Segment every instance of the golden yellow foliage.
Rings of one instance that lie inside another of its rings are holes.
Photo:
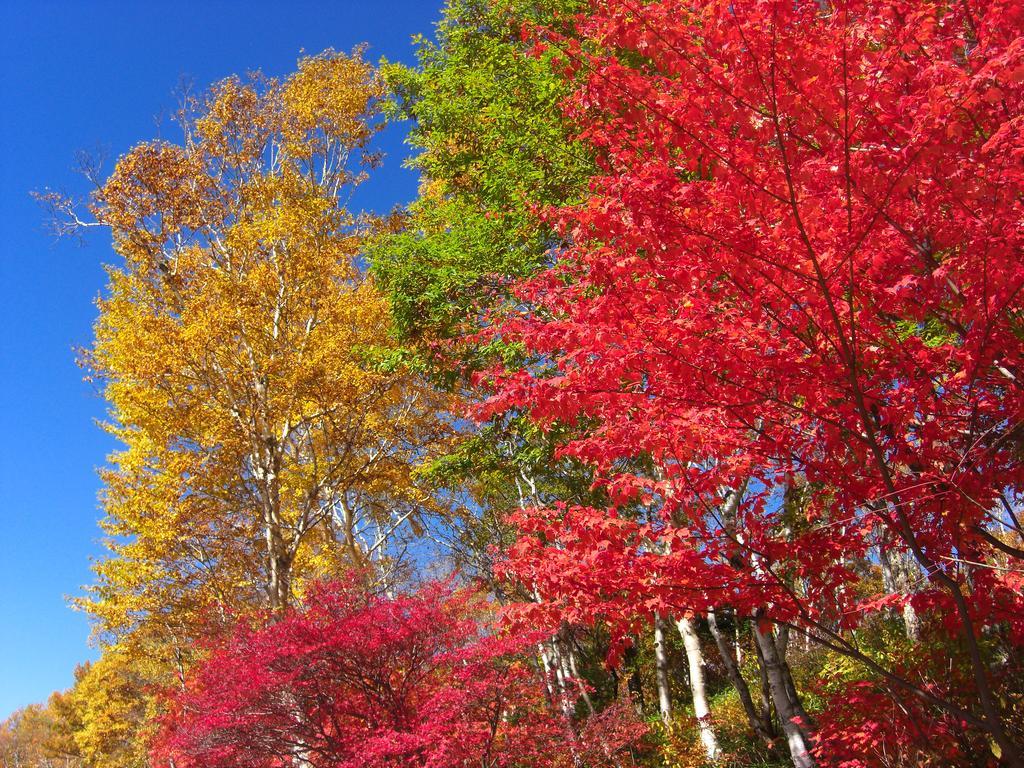
[[[81,666],[76,672],[76,681],[72,689],[51,699],[50,708],[55,718],[55,736],[69,742],[82,764],[88,768],[142,768],[147,765],[145,739],[141,737],[149,700],[144,691],[144,678],[134,661],[124,653],[111,650],[95,663]]]
[[[352,565],[389,564],[389,543],[434,503],[414,481],[415,467],[447,433],[444,402],[412,374],[379,364],[392,348],[388,304],[357,264],[363,235],[375,224],[347,212],[338,198],[361,180],[373,159],[365,156],[381,91],[370,67],[359,57],[328,53],[301,61],[297,73],[282,81],[259,78],[225,80],[182,113],[183,143],[143,143],[123,157],[92,203],[94,216],[109,227],[124,267],[109,268],[109,290],[101,302],[95,343],[84,360],[110,401],[110,429],[124,444],[103,473],[105,521],[111,555],[97,564],[98,583],[82,604],[122,646],[133,637],[171,657],[227,612],[285,608],[307,578],[341,573]]]
[[[55,724],[55,720],[50,708],[34,704],[16,711],[0,724],[0,768],[71,768],[78,764],[76,755],[56,752],[52,746]]]

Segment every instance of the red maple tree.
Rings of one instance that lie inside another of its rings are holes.
[[[439,582],[410,595],[390,598],[370,595],[356,586],[320,585],[307,596],[305,609],[291,612],[261,628],[240,627],[230,641],[202,664],[181,692],[174,692],[153,752],[159,763],[184,768],[248,767],[373,768],[398,765],[431,768],[521,766],[617,766],[624,752],[641,737],[644,727],[629,717],[629,707],[614,706],[585,723],[571,723],[545,699],[544,685],[523,650],[529,639],[483,633],[480,602]]]
[[[532,510],[517,517],[525,534],[510,555],[509,569],[547,599],[546,608],[572,620],[601,613],[702,611],[727,605],[760,621],[790,624],[827,647],[858,660],[893,696],[912,698],[916,708],[982,736],[1007,765],[1022,765],[1022,729],[1010,672],[1024,642],[1024,533],[1019,513],[1024,443],[1024,4],[1011,0],[849,2],[594,0],[574,39],[534,30],[538,46],[555,46],[580,86],[566,109],[599,157],[602,169],[583,204],[551,213],[569,243],[551,268],[520,286],[523,314],[501,318],[493,332],[524,345],[539,361],[526,369],[493,372],[495,392],[481,416],[523,408],[539,421],[594,424],[563,451],[596,466],[615,504],[611,509]],[[862,652],[849,632],[869,616],[907,606],[908,633],[948,639],[951,662],[965,669],[966,690],[896,668]],[[878,588],[877,571],[901,576]],[[798,737],[814,740],[807,721]]]

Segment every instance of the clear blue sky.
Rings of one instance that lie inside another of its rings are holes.
[[[90,579],[89,558],[99,554],[96,470],[113,444],[94,424],[105,408],[75,367],[73,347],[88,344],[95,312],[93,301],[103,288],[102,263],[114,260],[105,236],[97,233],[82,248],[70,242],[55,243],[42,229],[43,215],[28,193],[45,186],[72,191],[84,189],[72,171],[74,151],[105,144],[113,158],[155,133],[154,117],[173,106],[172,91],[183,74],[201,87],[228,75],[258,68],[269,74],[287,74],[302,50],[312,54],[330,46],[344,51],[367,41],[371,58],[412,61],[411,35],[431,32],[442,0],[325,0],[321,2],[209,0],[95,2],[90,0],[1,0],[0,11],[0,424],[0,718],[71,683],[75,664],[95,654],[87,647],[88,621],[68,608],[64,597],[78,593]],[[416,177],[399,167],[405,151],[400,130],[392,130],[381,139],[389,161],[361,193],[357,206],[382,211],[413,197]]]

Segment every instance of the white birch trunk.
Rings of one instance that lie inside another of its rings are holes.
[[[698,636],[692,618],[682,618],[677,621],[677,627],[683,642],[687,657],[691,692],[702,744],[710,762],[717,763],[721,758],[721,751],[711,721],[711,713],[707,700],[704,672],[704,658]]]
[[[659,705],[659,709],[663,722],[668,726],[671,722],[672,716],[668,669],[667,651],[664,630],[664,622],[660,614],[655,614],[654,623],[654,640],[655,674]]]
[[[749,686],[743,678],[737,660],[733,655],[732,649],[718,627],[715,611],[711,609],[707,616],[710,631],[718,649],[728,676],[738,694],[747,716],[749,727],[766,743],[771,743],[773,739],[770,715],[770,703],[763,703],[760,711],[754,704]],[[740,622],[737,616],[736,625],[739,628]]]
[[[579,673],[575,653],[570,646],[565,653],[567,657],[571,674],[577,685],[579,693],[585,704],[590,715],[595,714],[595,708],[593,702],[587,689],[586,682]]]
[[[816,768],[816,763],[811,754],[809,735],[799,721],[804,719],[802,708],[791,699],[784,662],[779,656],[775,640],[771,632],[762,632],[756,620],[753,626],[754,636],[762,655],[773,702],[780,719],[791,757],[795,768]]]
[[[553,678],[553,666],[545,643],[538,643],[538,652],[541,660],[544,683],[549,696],[549,700],[554,704],[558,699],[555,680]]]
[[[574,698],[570,693],[568,665],[566,663],[557,638],[551,644],[555,675],[556,687],[558,691],[560,704],[563,714],[569,723],[575,714],[575,705]]]
[[[881,567],[884,587],[890,594],[899,594],[908,599],[911,591],[911,580],[908,573],[909,567],[904,556],[896,552],[895,562],[883,546],[879,546],[879,559]],[[907,599],[903,606],[902,613],[907,639],[914,643],[918,642],[920,635],[920,621],[914,608]]]

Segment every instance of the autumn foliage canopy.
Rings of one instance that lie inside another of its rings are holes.
[[[517,516],[526,534],[511,552],[510,570],[548,596],[552,612],[573,619],[629,613],[638,601],[649,610],[703,612],[721,606],[789,625],[871,666],[888,687],[984,734],[1005,754],[1015,751],[1021,721],[999,689],[1001,672],[983,659],[982,641],[1019,649],[1024,628],[1020,549],[1000,537],[1021,527],[1008,500],[1021,488],[1024,271],[1022,216],[1024,52],[1020,3],[712,2],[695,5],[619,0],[593,3],[593,14],[580,20],[580,40],[531,29],[538,50],[560,49],[565,71],[581,83],[565,109],[597,153],[600,169],[583,204],[548,211],[568,243],[551,268],[519,285],[522,314],[497,318],[493,332],[524,345],[541,362],[530,368],[494,372],[495,393],[482,415],[523,408],[542,423],[595,424],[562,451],[596,467],[613,507],[538,509]],[[966,675],[945,685],[866,660],[846,634],[873,614],[908,604],[936,637],[951,638]],[[865,562],[901,562],[909,576],[895,594],[873,581]],[[652,518],[631,514],[630,504],[658,510]]]
[[[144,142],[123,157],[91,199],[92,223],[109,227],[118,257],[85,362],[110,401],[111,431],[123,444],[103,473],[108,550],[87,600],[107,648],[69,692],[0,726],[0,756],[31,754],[85,768],[595,768],[758,765],[803,768],[1024,768],[1024,2],[1020,0],[708,0],[448,0],[433,40],[419,39],[417,68],[329,52],[303,59],[289,78],[229,78],[182,108],[180,141]],[[378,164],[373,139],[387,118],[410,117],[420,198],[393,217],[362,214],[348,196]],[[73,206],[46,198],[81,225]]]

